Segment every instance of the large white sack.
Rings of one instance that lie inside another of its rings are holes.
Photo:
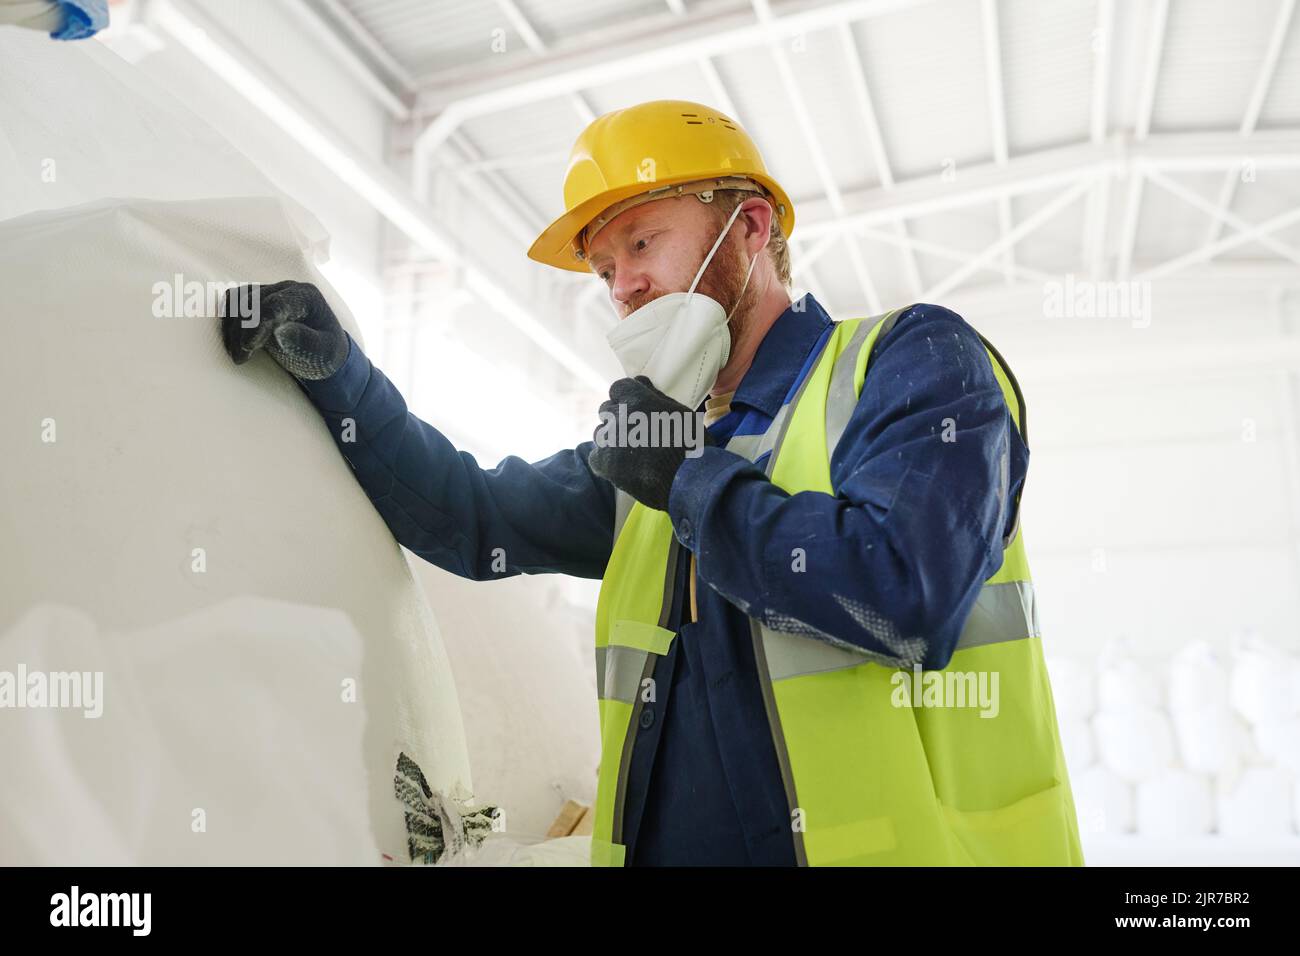
[[[342,683],[361,673],[361,637],[344,613],[247,597],[229,600],[140,631],[101,633],[84,613],[44,604],[29,610],[0,641],[0,667],[10,674],[20,661],[29,674],[87,673],[96,679],[65,702],[78,706],[11,709],[1,714],[0,762],[9,777],[0,791],[0,858],[5,864],[156,865],[190,864],[229,865],[281,861],[299,864],[374,864],[380,860],[369,823],[363,750],[364,704],[349,700]]]
[[[1071,774],[1071,786],[1075,801],[1081,832],[1113,835],[1133,832],[1135,821],[1133,787],[1102,764],[1095,764],[1078,775]]]
[[[1130,642],[1124,639],[1114,639],[1107,644],[1100,655],[1097,682],[1098,712],[1117,714],[1136,712],[1162,706],[1161,679],[1159,673],[1148,663],[1137,658],[1132,652]]]
[[[1225,836],[1241,838],[1282,837],[1295,835],[1296,829],[1293,818],[1293,780],[1287,771],[1274,768],[1248,767],[1238,776],[1230,780],[1220,780],[1216,788],[1218,832]]]
[[[1095,714],[1097,703],[1097,688],[1095,668],[1088,662],[1049,655],[1046,660],[1058,718],[1078,717],[1085,720]]]
[[[1085,769],[1096,763],[1096,749],[1089,721],[1080,717],[1062,715],[1057,722],[1064,755],[1071,774]]]
[[[1092,725],[1100,762],[1127,781],[1134,782],[1151,778],[1175,762],[1174,734],[1165,711],[1148,708],[1123,713],[1101,712],[1093,718]]]
[[[1185,646],[1175,655],[1170,664],[1168,696],[1168,708],[1175,718],[1182,712],[1202,711],[1223,711],[1229,708],[1229,672],[1220,657],[1206,641],[1198,641]]]
[[[1294,657],[1266,643],[1258,641],[1246,641],[1234,648],[1230,687],[1232,706],[1253,725],[1270,718],[1286,718],[1300,713],[1300,702],[1295,695],[1295,683],[1293,679]]]
[[[1184,709],[1174,712],[1171,718],[1182,764],[1189,770],[1199,773],[1218,775],[1229,775],[1238,771],[1253,753],[1248,725],[1234,712],[1226,708],[1201,710]]]
[[[5,414],[0,417],[0,444],[8,455],[0,481],[0,633],[37,604],[55,604],[79,610],[99,632],[136,632],[252,594],[298,606],[336,609],[346,614],[362,643],[357,692],[367,711],[362,746],[370,825],[380,852],[397,860],[407,859],[406,813],[393,788],[399,753],[413,759],[433,792],[470,791],[470,777],[456,689],[436,625],[400,550],[333,443],[320,417],[295,382],[264,353],[236,368],[222,350],[217,319],[208,315],[156,317],[167,286],[181,283],[315,281],[349,330],[357,329],[344,305],[304,258],[297,233],[274,198],[182,202],[112,201],[32,214],[0,224],[0,323],[5,331],[0,377],[5,384]],[[242,705],[244,685],[225,687],[227,706],[194,714],[217,740]],[[289,841],[265,847],[264,861],[292,862],[299,849]],[[299,809],[287,801],[269,812],[291,833]],[[291,724],[293,701],[270,701],[271,711]],[[248,780],[227,780],[230,802],[248,792]],[[98,778],[85,786],[119,786],[121,781]],[[24,778],[7,767],[8,785]]]
[[[1178,769],[1166,769],[1155,776],[1136,785],[1136,830],[1139,835],[1145,837],[1180,839],[1210,834],[1214,829],[1213,788],[1211,777]]]
[[[1300,717],[1268,717],[1254,725],[1253,735],[1257,750],[1261,757],[1269,763],[1286,770],[1295,775],[1300,777]]]

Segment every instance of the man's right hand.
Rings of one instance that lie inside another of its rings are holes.
[[[347,335],[317,287],[309,283],[286,281],[267,285],[242,286],[227,291],[221,312],[223,345],[236,364],[244,364],[263,347],[283,368],[299,380],[316,380],[328,378],[341,367],[348,354],[349,342]]]

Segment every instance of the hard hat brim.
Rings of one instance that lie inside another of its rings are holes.
[[[652,183],[637,182],[599,194],[563,214],[546,227],[528,250],[529,258],[544,264],[574,272],[591,273],[590,264],[574,255],[573,242],[586,226],[605,210],[648,189],[697,181],[701,178],[697,175],[685,175],[680,177],[657,180]],[[783,189],[769,176],[747,172],[744,176],[759,183],[770,192],[777,203],[784,205],[784,216],[779,213],[783,234],[788,238],[794,227],[793,205]]]

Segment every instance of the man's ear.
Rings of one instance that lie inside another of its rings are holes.
[[[769,241],[772,220],[774,213],[773,207],[767,200],[757,197],[751,197],[742,202],[741,216],[746,224],[745,242],[747,246],[755,233],[762,237],[762,242],[751,252],[755,254],[765,248]]]

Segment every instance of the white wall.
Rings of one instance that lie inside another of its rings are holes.
[[[1041,291],[1018,296],[955,297],[950,301],[998,347],[1016,371],[1026,394],[1031,460],[1023,501],[1026,543],[1038,590],[1046,644],[1060,653],[1091,655],[1110,637],[1129,636],[1138,646],[1160,655],[1199,638],[1224,648],[1229,640],[1249,633],[1283,647],[1300,648],[1300,564],[1298,552],[1293,378],[1297,373],[1287,320],[1297,301],[1270,288],[1241,284],[1219,288],[1175,280],[1153,286],[1151,320],[1043,318]]]

